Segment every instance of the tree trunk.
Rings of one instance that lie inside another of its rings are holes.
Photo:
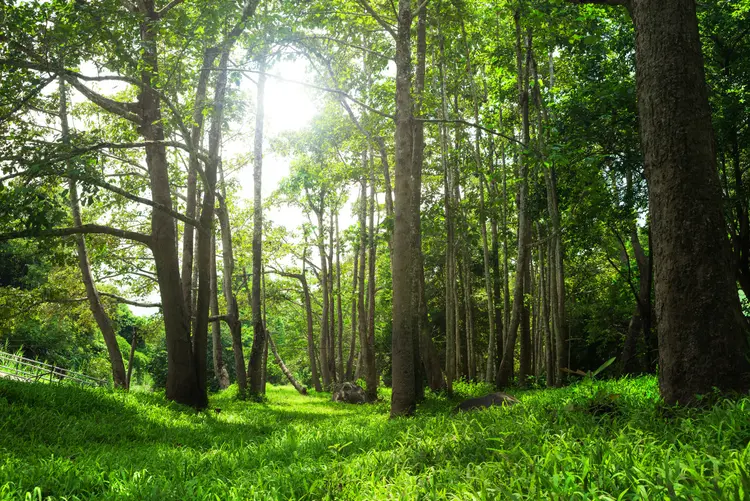
[[[424,137],[424,123],[414,119],[413,126],[412,174],[415,195],[412,201],[414,216],[415,238],[416,296],[415,300],[418,306],[418,331],[414,346],[415,384],[415,393],[418,400],[424,399],[424,379],[433,391],[445,390],[445,383],[438,354],[430,332],[425,285],[424,264],[421,235],[421,177],[425,146]],[[417,37],[417,62],[414,89],[416,102],[414,108],[415,117],[421,113],[425,83],[427,39],[427,3],[425,2],[418,14]]]
[[[88,258],[88,254],[84,234],[73,236],[76,242],[79,266],[86,291],[89,307],[95,319],[104,339],[107,348],[113,375],[113,383],[116,388],[129,388],[129,377],[126,377],[124,365],[117,341],[116,335],[110,319],[105,310],[96,287]],[[62,141],[65,146],[70,145],[70,136],[68,120],[66,91],[64,79],[59,78],[60,102],[60,114],[62,137]],[[79,204],[76,180],[69,179],[69,193],[71,210],[74,226],[83,226]]]
[[[375,283],[376,273],[376,258],[377,244],[375,238],[375,230],[374,217],[376,200],[375,195],[375,181],[373,163],[370,161],[370,186],[368,248],[369,252],[368,261],[368,312],[366,338],[365,363],[366,399],[369,403],[377,401],[377,391],[378,381],[375,356],[375,295],[376,287]]]
[[[393,286],[392,375],[393,389],[391,403],[391,417],[414,414],[416,406],[416,394],[414,354],[419,324],[418,305],[413,304],[417,278],[414,259],[416,234],[413,198],[415,194],[412,169],[413,141],[413,106],[411,92],[412,69],[411,54],[411,27],[413,19],[410,0],[399,0],[396,39],[396,76],[395,187],[394,251],[392,266]]]
[[[747,324],[741,312],[725,229],[719,183],[716,168],[712,126],[694,0],[635,0],[632,5],[636,36],[637,82],[638,102],[652,225],[656,296],[656,310],[659,338],[659,376],[661,393],[667,403],[693,404],[697,395],[710,393],[715,388],[745,392],[750,388],[750,363],[747,358],[748,351]]]
[[[366,380],[366,386],[378,383],[369,380],[373,371],[370,370],[369,361],[374,359],[374,355],[370,356],[370,348],[368,323],[369,315],[369,309],[366,304],[365,297],[365,279],[366,249],[368,248],[367,227],[367,204],[368,206],[366,186],[367,186],[366,178],[363,173],[361,184],[359,221],[360,233],[360,237],[359,246],[361,254],[359,265],[359,297],[358,306],[360,349],[360,358],[358,366],[358,374],[364,373]],[[371,398],[374,394],[377,399],[377,390],[375,386],[372,390],[366,389],[366,397]],[[364,172],[368,165],[366,152],[362,153],[362,167]],[[368,303],[369,301],[369,286],[368,288]]]
[[[270,333],[267,330],[266,334],[269,344],[277,364],[280,368],[282,372],[288,380],[301,395],[307,395],[307,389],[301,384],[297,380],[285,364],[281,358],[279,354],[275,343]]]
[[[440,129],[441,153],[441,163],[443,171],[444,189],[444,203],[446,234],[445,269],[445,321],[446,343],[446,381],[448,393],[452,393],[453,383],[456,376],[455,370],[456,362],[455,342],[457,321],[454,304],[456,278],[455,273],[455,245],[453,207],[453,170],[449,167],[448,154],[448,132],[446,124],[441,124]],[[447,99],[446,95],[444,39],[440,33],[440,62],[439,66],[441,91],[441,118],[446,121],[448,117]]]
[[[337,213],[335,218],[336,244],[336,272],[337,304],[338,337],[337,342],[337,371],[339,375],[339,380],[345,381],[345,372],[343,354],[343,318],[342,305],[341,282],[341,266],[340,261],[341,245],[339,233],[339,218]]]
[[[317,212],[318,228],[318,249],[320,256],[321,267],[320,274],[320,284],[323,296],[321,320],[320,345],[320,361],[323,383],[323,387],[326,391],[330,388],[332,381],[332,376],[330,372],[328,340],[329,336],[329,301],[328,270],[326,254],[325,250],[323,212],[325,194],[321,192],[320,197],[320,206]]]
[[[525,295],[521,312],[520,334],[520,350],[519,365],[518,382],[519,386],[523,388],[527,386],[528,382],[528,378],[531,373],[531,332],[529,303],[530,297],[529,293],[531,288],[530,263],[526,267],[525,272],[523,289]]]
[[[174,219],[164,211],[152,210],[151,220],[152,234],[152,248],[161,298],[165,329],[168,360],[166,395],[167,399],[198,408],[206,408],[207,396],[204,385],[199,382],[199,370],[196,366],[190,335],[189,316],[182,288],[177,247],[176,225]],[[173,206],[169,180],[160,98],[156,92],[143,91],[138,95],[142,121],[141,132],[147,144],[145,150],[153,201],[171,210]],[[140,81],[144,89],[151,89],[153,76],[158,74],[158,34],[160,22],[153,0],[142,0],[147,14],[141,25],[142,56],[143,62]],[[205,380],[205,364],[200,379]]]
[[[223,267],[223,293],[227,307],[226,322],[231,334],[235,366],[236,379],[240,398],[245,398],[247,387],[247,376],[244,358],[244,348],[242,340],[242,324],[239,318],[238,301],[233,289],[233,280],[235,265],[233,253],[233,242],[226,204],[226,196],[219,197],[220,206],[217,212],[221,230]]]
[[[219,65],[219,70],[215,86],[214,101],[211,116],[211,127],[209,133],[209,159],[205,167],[205,184],[200,220],[203,231],[198,233],[198,253],[196,262],[198,269],[198,288],[196,314],[196,327],[193,337],[194,364],[198,373],[198,385],[201,391],[207,391],[207,353],[208,321],[211,298],[211,261],[214,255],[212,250],[213,238],[215,195],[216,190],[218,166],[220,162],[220,151],[227,79],[227,68],[229,53],[228,49],[222,52]]]
[[[131,381],[133,369],[133,365],[136,348],[138,340],[137,332],[138,331],[134,329],[130,347],[128,367],[127,371],[126,380],[126,389],[129,390],[131,385]]]
[[[334,383],[339,381],[337,372],[336,355],[336,311],[335,300],[336,296],[334,288],[335,279],[334,274],[333,256],[335,251],[334,248],[334,213],[336,208],[332,206],[329,216],[329,242],[328,267],[329,275],[328,279],[329,291],[329,307],[328,309],[330,318],[328,335],[328,352],[329,370],[331,378]]]
[[[359,244],[355,244],[354,249],[353,277],[352,284],[352,298],[351,321],[351,336],[349,354],[346,366],[345,381],[352,381],[353,375],[353,371],[354,359],[356,351],[357,329],[357,299],[358,283],[359,261],[359,256],[360,252],[359,248]]]
[[[218,51],[213,48],[205,49],[195,95],[191,136],[192,147],[189,154],[186,201],[186,217],[195,218],[197,210],[197,175],[199,167],[199,161],[196,149],[200,146],[203,132],[204,114],[208,82]],[[192,225],[185,224],[183,235],[182,264],[181,278],[185,303],[188,309],[188,317],[193,318],[193,299],[192,288],[194,283],[192,279],[193,270],[195,230]]]
[[[223,350],[220,320],[216,320],[212,322],[212,334],[213,360],[214,376],[217,382],[219,389],[226,389],[229,385],[229,375],[225,367],[223,356]],[[212,236],[211,249],[210,282],[210,300],[211,316],[215,317],[219,315],[218,298],[218,281],[216,265],[216,247],[215,236]],[[244,371],[244,363],[242,367]]]
[[[540,282],[542,289],[542,319],[544,327],[545,356],[546,378],[546,384],[548,388],[554,387],[555,375],[556,372],[552,331],[550,325],[551,320],[550,309],[551,298],[550,298],[551,282],[547,273],[545,273],[545,255],[549,256],[544,250],[544,246],[540,246]]]
[[[249,377],[249,391],[252,396],[259,397],[265,393],[263,363],[267,351],[265,331],[261,308],[262,250],[263,227],[261,182],[262,178],[264,115],[264,98],[266,78],[264,73],[266,65],[264,58],[259,66],[261,72],[258,76],[254,148],[254,201],[252,255],[253,263],[252,290],[252,300],[253,342],[248,369]]]
[[[528,205],[528,166],[530,159],[527,151],[530,143],[529,110],[529,77],[531,34],[528,33],[525,71],[523,70],[521,40],[520,12],[516,11],[514,15],[516,28],[516,54],[518,74],[519,104],[522,116],[523,150],[519,167],[519,214],[518,237],[518,252],[512,313],[506,339],[503,357],[496,378],[496,385],[501,388],[509,385],[513,370],[516,339],[522,310],[524,305],[524,285],[526,270],[529,264],[530,248],[530,234],[531,228]]]

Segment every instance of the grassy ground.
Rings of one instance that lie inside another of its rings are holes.
[[[521,405],[453,415],[449,412],[456,402],[432,395],[420,408],[418,418],[389,420],[387,402],[371,406],[350,406],[328,402],[326,394],[302,398],[289,387],[269,387],[267,404],[237,402],[231,389],[212,398],[210,411],[199,413],[164,401],[162,395],[31,384],[0,380],[0,499],[132,499],[137,500],[250,499],[750,499],[750,400],[720,402],[709,411],[675,411],[659,405],[655,379],[644,378],[578,385],[571,388],[518,393]],[[483,389],[462,385],[465,396]]]

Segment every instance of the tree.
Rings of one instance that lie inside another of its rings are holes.
[[[747,391],[750,387],[750,362],[748,358],[748,326],[741,312],[722,211],[720,186],[717,173],[711,118],[694,0],[601,0],[588,2],[572,0],[576,3],[594,3],[625,6],[633,18],[636,36],[637,82],[638,102],[652,225],[656,303],[656,320],[659,327],[659,376],[661,393],[667,403],[689,405],[697,402],[697,396],[711,392],[714,387],[724,391]]]

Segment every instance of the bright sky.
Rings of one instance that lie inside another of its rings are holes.
[[[301,130],[309,125],[315,115],[322,107],[324,97],[320,92],[305,86],[269,77],[266,82],[264,145],[262,185],[262,195],[265,199],[275,190],[281,180],[289,174],[289,165],[292,159],[278,155],[272,151],[270,144],[273,138],[284,132]],[[284,206],[274,208],[263,216],[277,225],[282,225],[291,231],[299,227],[307,219],[299,208]],[[301,61],[283,61],[275,65],[269,72],[290,81],[301,82],[309,81],[306,63]],[[225,145],[224,155],[248,154],[253,148],[253,131],[250,127],[247,133],[243,133],[234,141]],[[250,163],[237,174],[242,187],[239,195],[251,205],[253,197],[253,165]],[[340,213],[340,226],[342,230],[355,222],[350,213],[351,201]],[[256,91],[256,84],[246,77],[241,85],[242,90],[254,97]],[[248,118],[254,123],[254,111],[253,116]]]
[[[289,165],[292,159],[283,157],[273,152],[270,145],[272,139],[281,133],[300,130],[308,126],[320,108],[323,97],[316,92],[302,85],[286,82],[273,78],[266,78],[264,145],[262,185],[262,192],[264,199],[271,195],[281,180],[289,174]],[[304,222],[304,214],[297,208],[285,206],[275,208],[263,216],[275,224],[284,226],[289,230],[294,230]],[[275,65],[269,72],[288,80],[303,82],[307,80],[305,61],[284,61]],[[239,178],[242,187],[241,196],[246,199],[248,204],[252,203],[253,195],[252,163],[240,173]],[[245,78],[244,83],[252,87],[257,87]],[[253,146],[252,138],[248,138],[247,146]],[[257,89],[253,88],[250,92],[255,93]]]

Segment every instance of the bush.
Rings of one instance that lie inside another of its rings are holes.
[[[147,370],[153,381],[152,385],[154,390],[166,389],[167,377],[167,366],[168,364],[166,346],[163,340],[152,355],[150,360],[147,365]]]

